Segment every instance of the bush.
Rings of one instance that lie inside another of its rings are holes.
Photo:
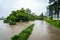
[[[18,35],[16,35],[11,39],[14,40],[18,40],[19,36],[18,38]]]
[[[10,25],[15,25],[17,23],[15,22],[9,22]]]
[[[2,22],[7,23],[8,23],[8,19],[7,21],[6,19]]]
[[[12,40],[27,40],[29,36],[32,32],[34,24],[30,25],[27,29],[23,30],[20,34],[16,36],[16,34],[13,38],[12,36]]]

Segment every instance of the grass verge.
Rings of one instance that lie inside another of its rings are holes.
[[[12,40],[27,40],[29,36],[32,32],[34,25],[33,23],[32,25],[31,25],[26,29],[24,30],[19,34],[12,37]]]
[[[57,28],[60,28],[60,21],[59,21],[57,26],[57,21],[55,20],[44,20]]]

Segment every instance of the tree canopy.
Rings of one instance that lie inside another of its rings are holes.
[[[19,22],[20,20],[24,21],[35,20],[35,18],[33,14],[32,14],[30,9],[26,9],[26,10],[23,8],[19,9],[21,10],[12,11],[10,15],[3,21],[6,23],[15,22]]]

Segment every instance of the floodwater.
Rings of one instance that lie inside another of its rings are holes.
[[[33,29],[32,33],[28,39],[29,40],[60,40],[60,29],[58,29],[48,24],[47,22],[43,21],[36,20],[34,23],[35,23],[35,25]]]
[[[3,20],[0,20],[0,40],[11,40],[11,36],[12,37],[17,34],[21,32],[22,30],[26,29],[29,25],[33,23],[34,22],[20,22],[18,23],[17,21],[17,25],[11,25],[4,23],[3,24]]]
[[[60,40],[60,29],[58,29],[48,24],[47,22],[43,21],[36,20],[31,22],[32,21],[28,22],[20,22],[18,23],[17,21],[17,25],[11,25],[3,23],[3,20],[0,20],[0,40],[11,40],[11,37],[19,33],[23,30],[27,28],[30,24],[34,23],[35,24],[33,29],[32,33],[28,39],[29,40]]]

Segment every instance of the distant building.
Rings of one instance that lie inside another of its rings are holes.
[[[0,19],[0,20],[4,20],[5,19],[3,15]]]

